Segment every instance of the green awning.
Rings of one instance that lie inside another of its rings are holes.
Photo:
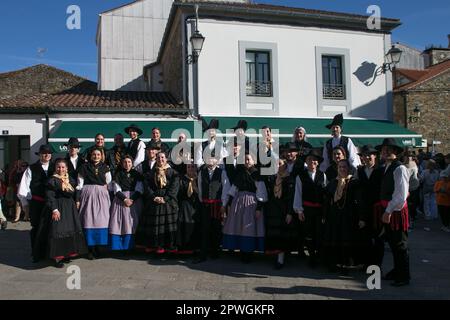
[[[124,131],[124,129],[133,123],[139,126],[143,131],[141,140],[146,141],[150,140],[152,128],[156,127],[160,128],[161,132],[162,140],[170,145],[177,141],[171,138],[172,132],[178,129],[183,129],[193,133],[195,120],[163,120],[155,121],[88,121],[84,120],[76,121],[62,121],[56,125],[54,129],[50,132],[49,142],[55,152],[59,153],[67,150],[64,145],[70,137],[77,137],[80,141],[82,149],[90,146],[94,144],[94,138],[97,133],[102,133],[105,137],[107,148],[113,147],[114,135],[121,132],[124,136],[126,142],[130,139]]]
[[[240,119],[244,119],[248,122],[248,127],[257,130],[266,125],[278,130],[280,139],[282,143],[287,142],[291,140],[294,129],[299,126],[306,128],[308,141],[315,147],[323,147],[324,143],[331,137],[330,130],[326,128],[326,124],[332,123],[330,119],[283,118],[231,117],[215,117],[219,122],[219,128],[223,133],[228,128],[234,127]],[[394,138],[400,146],[409,147],[420,146],[422,141],[422,136],[399,125],[388,121],[357,119],[345,119],[343,126],[343,133],[351,138],[356,146],[361,146],[368,144],[376,145],[381,144],[382,140],[387,137]],[[214,117],[205,117],[205,120],[209,121]]]
[[[143,131],[142,140],[147,141],[151,138],[151,128],[158,127],[161,131],[162,139],[170,145],[176,142],[176,135],[171,136],[174,131],[181,129],[188,131],[194,138],[194,128],[197,123],[198,133],[201,134],[201,122],[194,120],[164,120],[154,121],[88,121],[84,120],[76,121],[60,121],[50,133],[49,142],[56,153],[67,151],[64,145],[70,137],[78,137],[83,147],[88,147],[94,144],[94,136],[98,133],[104,133],[108,149],[113,145],[113,138],[116,133],[123,133],[126,142],[129,138],[123,130],[132,123],[137,124]],[[248,127],[257,131],[266,124],[273,129],[278,129],[281,143],[291,141],[292,133],[297,126],[306,128],[308,141],[315,147],[322,147],[330,137],[330,132],[325,126],[330,123],[331,119],[267,118],[245,117],[215,117],[219,121],[221,134],[226,134],[226,129],[233,128],[241,118],[248,122]],[[344,134],[351,137],[357,147],[366,144],[379,145],[385,137],[395,138],[399,145],[408,147],[421,145],[421,135],[406,129],[394,123],[386,121],[346,119],[343,126]],[[204,117],[208,123],[213,117]]]

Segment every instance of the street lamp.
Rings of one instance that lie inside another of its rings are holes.
[[[190,36],[190,41],[192,48],[192,54],[188,55],[187,59],[187,63],[190,64],[196,63],[202,49],[205,38],[198,30],[198,5],[196,5],[195,8],[196,17],[195,26],[195,30],[191,37]]]
[[[390,50],[389,50],[385,56],[386,57],[386,61],[382,66],[382,73],[386,73],[388,70],[392,72],[395,65],[399,63],[402,55],[402,50],[401,50],[393,45]]]
[[[409,117],[409,122],[412,123],[418,122],[419,118],[420,120],[421,111],[418,105],[417,104],[413,110],[413,114],[410,116]]]
[[[200,32],[196,29],[194,33],[190,38],[190,40],[192,48],[192,54],[188,56],[188,64],[196,63],[202,49],[205,38]]]

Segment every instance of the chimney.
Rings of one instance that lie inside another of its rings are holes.
[[[448,34],[448,48],[450,48],[450,34]]]

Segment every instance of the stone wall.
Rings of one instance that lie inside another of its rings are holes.
[[[183,101],[183,81],[182,70],[183,66],[182,55],[182,50],[183,50],[180,23],[174,23],[175,28],[171,32],[170,38],[167,42],[167,45],[165,49],[165,54],[163,55],[162,66],[162,70],[163,86],[164,90],[169,92],[179,101]]]
[[[408,121],[408,128],[423,135],[423,138],[426,139],[429,146],[429,151],[431,151],[431,144],[433,140],[440,141],[442,144],[435,146],[436,152],[440,152],[445,154],[450,152],[450,69],[447,72],[410,90],[406,91],[407,117],[414,116],[413,110],[417,105],[420,109],[420,118],[415,121]],[[400,92],[394,94],[394,118],[396,122],[404,126],[404,118],[405,120],[403,98]]]

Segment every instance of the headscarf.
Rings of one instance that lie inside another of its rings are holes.
[[[339,176],[336,178],[338,182],[336,190],[334,196],[334,201],[335,203],[339,201],[345,194],[346,188],[348,184],[348,183],[352,177],[352,175],[348,175],[348,176],[344,178],[340,178]]]
[[[169,164],[165,163],[167,164],[163,167],[161,167],[157,165],[155,166],[156,172],[155,178],[155,182],[158,187],[162,188],[166,187],[167,184],[166,171],[169,167],[170,168]]]
[[[276,199],[281,199],[282,195],[282,185],[284,178],[285,178],[289,176],[289,173],[287,169],[287,164],[285,163],[281,166],[285,168],[284,170],[278,170],[278,172],[276,178],[274,188],[274,195]]]
[[[298,127],[296,127],[293,134],[292,138],[292,142],[296,142],[296,132],[300,130],[304,132],[304,139],[303,141],[307,142],[307,134],[306,129],[300,126]]]
[[[193,192],[198,193],[197,178],[198,177],[194,177],[192,178],[187,175],[184,176],[189,180],[187,191],[187,195],[189,198],[195,193]]]
[[[69,176],[67,172],[66,174],[61,176],[62,175],[54,174],[53,177],[60,179],[62,183],[62,190],[65,192],[73,192],[74,190],[73,186],[70,183]]]

